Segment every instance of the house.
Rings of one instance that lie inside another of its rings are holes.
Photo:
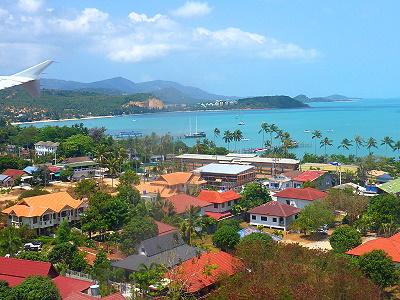
[[[68,158],[63,161],[62,166],[66,169],[71,169],[73,172],[72,179],[75,180],[79,180],[87,178],[94,178],[98,169],[98,164],[89,157],[85,156],[82,157],[76,157]]]
[[[289,225],[296,219],[300,210],[299,208],[283,203],[276,201],[271,201],[266,203],[259,206],[255,207],[248,211],[250,215],[250,225],[258,225],[271,228],[287,230]]]
[[[346,254],[357,256],[361,256],[362,255],[370,252],[374,250],[382,250],[387,253],[387,254],[396,264],[400,264],[400,233],[399,233],[387,238],[383,237],[371,240],[368,241],[346,252]]]
[[[7,169],[1,174],[6,175],[12,177],[14,181],[19,179],[26,174],[23,170],[13,169]]]
[[[7,221],[8,226],[18,226],[26,225],[32,229],[37,229],[39,233],[43,230],[49,229],[57,225],[63,220],[67,220],[69,223],[79,221],[81,217],[81,215],[88,206],[83,201],[74,199],[66,192],[59,192],[50,194],[42,195],[26,198],[17,204],[3,210],[2,213],[8,216]]]
[[[141,270],[142,265],[149,266],[153,263],[158,264],[162,264],[168,267],[172,267],[195,256],[199,253],[199,250],[184,243],[184,242],[176,231],[173,232],[162,234],[143,241],[137,246],[137,254],[131,255],[120,261],[112,262],[112,266],[115,268],[119,268],[124,269],[127,274]]]
[[[207,207],[205,214],[206,215],[217,220],[231,216],[230,212],[234,205],[238,204],[241,197],[238,193],[232,190],[227,191],[223,192],[207,190],[202,190],[199,194],[197,198],[201,200],[213,204]]]
[[[136,186],[142,196],[142,198],[146,198],[150,200],[154,200],[159,193],[162,198],[167,198],[180,193],[189,193],[199,188],[207,182],[203,180],[199,176],[189,172],[173,172],[175,173],[164,174],[159,176],[155,181],[142,183]]]
[[[180,165],[182,169],[193,170],[212,163],[235,164],[251,165],[255,167],[255,171],[259,176],[277,174],[298,169],[300,161],[299,160],[284,158],[275,158],[261,157],[256,154],[248,154],[228,153],[230,154],[224,155],[189,154],[182,154],[168,159],[172,159],[176,164]]]
[[[269,189],[273,191],[282,190],[287,188],[292,187],[292,178],[289,177],[284,174],[280,174],[269,178],[269,179],[262,183]]]
[[[400,178],[397,178],[378,186],[379,190],[389,194],[400,195]]]
[[[325,190],[333,186],[333,179],[332,174],[329,173],[325,171],[315,170],[307,170],[292,178],[292,187],[297,188],[303,188],[305,183],[312,183],[314,187],[318,189]]]
[[[44,141],[40,141],[34,144],[35,150],[35,154],[38,156],[42,156],[50,154],[55,154],[59,145],[59,143],[58,142]]]
[[[31,175],[37,172],[38,170],[39,172],[39,167],[35,166],[28,166],[23,169],[23,170],[26,174]]]
[[[237,258],[232,255],[222,251],[217,252],[207,252],[187,260],[169,271],[165,274],[165,278],[179,283],[183,285],[182,287],[186,293],[195,294],[198,296],[203,295],[208,293],[223,276],[231,276],[243,269],[244,267],[243,263]]]
[[[196,169],[192,172],[199,175],[208,182],[206,184],[215,188],[227,190],[237,188],[255,179],[255,167],[251,165],[229,164],[224,164],[212,163]]]
[[[322,199],[326,197],[328,193],[312,188],[289,188],[281,191],[273,195],[275,196],[278,202],[293,206],[302,209],[306,206],[310,204],[314,201]]]
[[[59,275],[56,270],[50,262],[44,262],[13,258],[0,257],[0,280],[6,281],[10,287],[14,287],[22,283],[27,278],[30,276],[45,276],[51,278],[53,282],[59,291],[61,299],[75,300],[86,299],[97,299],[120,300],[125,299],[119,292],[103,298],[91,296],[93,282],[85,280],[76,279]]]
[[[167,198],[168,201],[173,205],[175,213],[179,215],[180,214],[185,214],[188,209],[192,206],[197,207],[200,209],[199,215],[203,216],[204,215],[206,211],[210,211],[211,210],[212,204],[211,203],[198,198],[185,194],[181,193]]]
[[[368,180],[370,183],[381,184],[385,183],[393,179],[387,172],[379,170],[371,170],[367,172],[367,176]]]
[[[7,175],[0,174],[0,188],[9,188],[13,186],[14,184],[14,179],[11,177]]]

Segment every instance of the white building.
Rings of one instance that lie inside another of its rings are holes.
[[[296,219],[300,209],[277,201],[271,201],[264,204],[254,208],[249,211],[250,217],[250,225],[260,225],[266,227],[287,230],[289,225]]]
[[[45,141],[40,141],[34,144],[35,148],[35,153],[37,156],[41,156],[50,154],[54,154],[56,152],[59,145],[59,143],[55,142],[48,141],[44,142]]]
[[[280,191],[274,195],[278,202],[296,207],[297,208],[302,209],[306,206],[310,204],[314,201],[322,199],[326,197],[328,193],[312,188],[287,188],[287,189]]]

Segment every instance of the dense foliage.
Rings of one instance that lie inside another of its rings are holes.
[[[361,234],[354,228],[347,225],[344,225],[334,230],[333,234],[330,236],[329,241],[332,247],[333,251],[337,252],[338,253],[343,253],[361,244],[362,240],[361,239]]]
[[[225,251],[234,249],[237,244],[239,243],[240,237],[238,233],[236,228],[232,226],[223,226],[219,228],[218,228],[214,234],[212,238],[213,244],[220,249]]]

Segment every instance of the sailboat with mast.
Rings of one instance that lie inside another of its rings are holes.
[[[203,131],[198,132],[198,128],[197,115],[196,117],[196,123],[195,132],[192,132],[191,119],[189,119],[189,133],[184,135],[185,138],[197,138],[206,137],[206,133]]]

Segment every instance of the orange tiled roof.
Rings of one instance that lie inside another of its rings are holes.
[[[239,194],[232,190],[224,191],[226,192],[221,192],[209,190],[201,190],[200,194],[198,195],[198,199],[212,203],[224,203],[233,200],[237,200],[241,198],[240,194]]]
[[[59,192],[50,194],[42,195],[26,198],[18,204],[5,209],[2,212],[5,214],[15,213],[19,217],[35,217],[40,216],[44,213],[49,210],[58,213],[66,207],[74,209],[78,208],[84,201],[76,200],[73,198],[66,192]]]
[[[142,183],[136,186],[136,187],[141,194],[149,193],[153,193],[155,194],[159,193],[162,198],[166,198],[172,196],[176,194],[176,192],[166,186],[153,184],[155,183],[153,182],[145,182],[147,183]]]
[[[173,173],[172,173],[160,175],[155,182],[155,183],[160,184],[174,185],[183,184],[189,184],[187,183],[194,184],[201,184],[206,182],[203,180],[201,180],[200,176],[192,174],[193,173],[187,172],[175,172]]]

